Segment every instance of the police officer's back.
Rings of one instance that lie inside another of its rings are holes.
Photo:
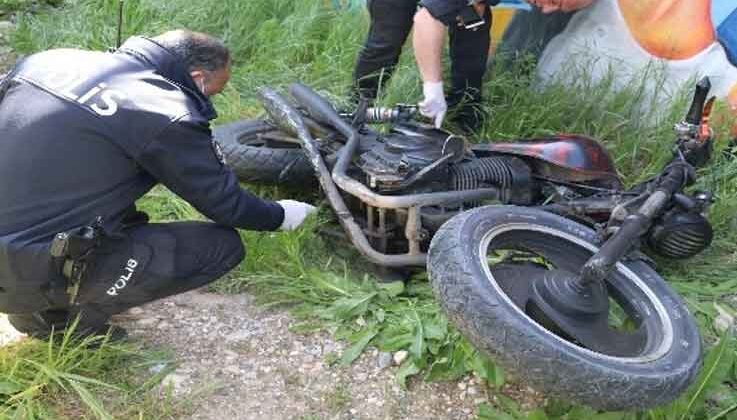
[[[229,78],[230,56],[221,42],[207,35],[176,30],[152,39],[133,37],[114,53],[59,49],[28,56],[5,80],[0,90],[0,260],[0,311],[17,315],[9,317],[17,328],[30,332],[43,331],[81,312],[82,328],[97,332],[111,315],[142,303],[205,284],[224,274],[241,261],[244,250],[238,234],[232,227],[264,230],[298,226],[311,207],[302,203],[265,201],[241,189],[235,175],[220,161],[208,124],[216,115],[208,96],[220,92]],[[149,224],[133,203],[160,181],[216,223],[191,223]],[[71,239],[96,219],[95,238],[54,257],[51,242],[61,233],[69,233]]]

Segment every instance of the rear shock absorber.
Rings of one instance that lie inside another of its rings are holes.
[[[403,121],[411,119],[418,114],[418,108],[416,105],[402,104],[398,104],[393,107],[367,107],[365,123],[383,123]]]

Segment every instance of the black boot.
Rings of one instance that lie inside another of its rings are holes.
[[[76,316],[67,310],[48,310],[29,314],[8,314],[8,320],[13,327],[20,332],[41,340],[47,340],[52,334],[57,335],[61,335],[65,334],[68,328],[74,326],[73,336],[80,338],[85,338],[91,336],[102,336],[109,333],[111,342],[118,342],[127,339],[127,332],[124,328],[111,325],[105,322],[99,323],[85,322],[84,316],[76,322]]]

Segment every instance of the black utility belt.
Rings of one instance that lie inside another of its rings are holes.
[[[465,29],[470,30],[477,30],[481,27],[485,25],[486,22],[483,16],[484,15],[480,16],[477,12],[475,6],[478,3],[486,3],[483,1],[471,1],[468,5],[462,8],[458,16],[458,20],[460,25]]]

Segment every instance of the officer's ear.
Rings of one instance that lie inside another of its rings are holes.
[[[207,96],[206,83],[206,76],[205,71],[201,70],[194,70],[189,73],[195,83],[195,85],[199,88],[203,95]]]

